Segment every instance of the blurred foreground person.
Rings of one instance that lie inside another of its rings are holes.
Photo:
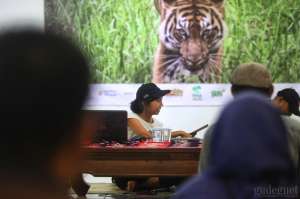
[[[1,175],[0,182],[0,192],[1,198],[48,199],[59,199],[68,198],[69,177],[78,173],[81,153],[80,148],[81,141],[86,138],[87,134],[81,134],[84,127],[84,122],[81,110],[88,92],[89,73],[88,64],[79,49],[70,41],[59,36],[34,30],[18,30],[10,32],[0,34],[0,96],[1,116],[0,130],[1,134],[0,151],[2,161],[0,171]]]
[[[290,156],[287,138],[287,132],[278,110],[273,107],[267,98],[255,93],[242,93],[235,98],[221,113],[213,130],[211,141],[211,150],[208,167],[201,176],[197,176],[193,178],[181,187],[173,198],[180,198],[189,199],[193,198],[210,199],[231,199],[274,198],[297,198],[298,191],[296,183],[296,170]]]

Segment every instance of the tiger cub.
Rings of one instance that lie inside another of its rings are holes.
[[[222,48],[223,42],[226,32],[226,26],[224,20],[224,0],[154,0],[155,6],[160,15],[160,20],[159,37],[160,41],[156,53],[154,60],[153,73],[153,77],[152,81],[156,83],[175,83],[188,82],[193,76],[197,81],[204,82],[219,82],[220,78],[221,68]]]

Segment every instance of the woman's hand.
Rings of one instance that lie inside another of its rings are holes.
[[[175,131],[171,132],[171,137],[176,138],[174,137],[179,137],[179,136],[183,138],[188,138],[192,137],[191,134],[184,131]]]

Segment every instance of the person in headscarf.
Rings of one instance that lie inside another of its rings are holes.
[[[198,175],[187,182],[177,191],[173,198],[175,199],[179,198],[190,199],[194,198],[209,199],[244,199],[270,197],[274,198],[297,197],[296,174],[296,170],[290,156],[287,139],[287,132],[278,110],[274,108],[268,100],[258,94],[247,92],[238,96],[229,104],[224,109],[221,113],[213,131],[211,143],[211,156],[209,166],[202,175]]]

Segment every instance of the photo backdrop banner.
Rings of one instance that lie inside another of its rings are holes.
[[[235,67],[241,63],[254,61],[265,64],[271,72],[275,83],[297,83],[300,79],[300,5],[298,0],[225,0],[218,4],[204,5],[196,5],[200,8],[189,8],[190,0],[186,0],[187,4],[179,6],[175,13],[162,8],[170,7],[174,9],[177,1],[153,0],[45,0],[45,23],[46,31],[51,30],[73,37],[80,45],[90,59],[92,67],[93,83],[130,84],[154,81],[158,83],[229,83],[230,76]],[[202,87],[210,87],[223,88],[223,85],[210,84]],[[166,17],[169,21],[159,18],[164,12]],[[160,58],[154,56],[159,47]],[[183,16],[188,16],[195,21],[190,21]]]
[[[170,89],[171,93],[167,95],[163,98],[163,102],[164,106],[221,106],[228,102],[228,101],[232,99],[231,90],[231,84],[157,84],[162,89]],[[92,84],[90,87],[90,94],[89,99],[86,104],[87,107],[100,106],[129,106],[130,102],[134,100],[136,95],[136,91],[141,84]],[[273,98],[279,90],[286,88],[294,88],[300,94],[300,84],[288,84],[275,84],[274,89]]]

